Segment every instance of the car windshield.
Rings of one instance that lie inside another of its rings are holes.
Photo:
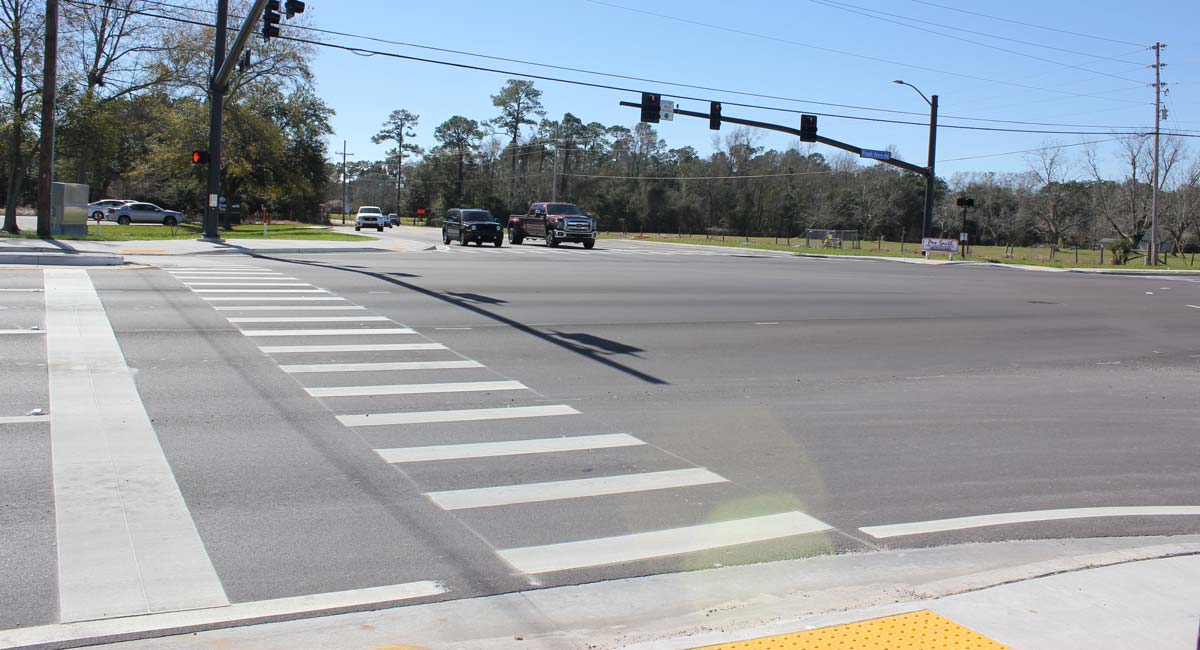
[[[547,207],[548,214],[565,215],[581,215],[582,213],[577,206],[570,204],[549,204]]]
[[[489,211],[483,210],[470,210],[461,212],[463,222],[490,222],[495,220]]]
[[[368,215],[377,216],[382,214],[380,209],[375,207],[365,207],[360,209],[359,214],[364,215]]]

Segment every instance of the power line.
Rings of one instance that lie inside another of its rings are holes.
[[[1010,37],[978,31],[956,26],[933,22],[907,16],[867,8],[833,0],[829,0],[828,4],[842,5],[860,10],[910,21],[963,32],[1051,50],[1099,59],[1130,64],[1134,64],[1134,62],[1109,56],[1069,49],[1030,41],[1026,41]],[[1144,64],[1137,64],[1140,68]]]
[[[1029,149],[1004,152],[947,159],[935,161],[938,163],[971,160],[995,157],[999,157],[1019,154],[1032,153],[1045,150],[1058,149],[1090,145],[1121,140],[1123,138],[1110,138],[1106,139],[1085,142],[1046,146]]]
[[[1054,32],[1126,45],[1137,46],[1149,49],[1149,47],[1138,43],[1077,32],[1044,26],[1000,17],[940,4],[924,0],[911,0],[914,2],[925,5],[991,19]]]
[[[893,16],[907,20],[914,20],[895,14],[891,14],[826,0],[809,0],[810,2],[889,23],[956,40],[1003,52],[1036,60],[1071,69],[1081,70],[1097,75],[1110,77],[1134,83],[1141,83],[1139,81],[1101,71],[1085,68],[1082,64],[1074,65],[1026,53],[940,32],[884,17],[882,16]]]
[[[637,89],[500,69],[402,54],[287,36],[279,36],[283,40],[344,51],[364,56],[377,56],[440,65],[457,68],[512,76],[627,93],[641,93]],[[1021,129],[943,124],[940,128],[975,131],[1059,135],[1141,135],[1136,132],[1101,133],[1093,131]],[[927,123],[839,114],[813,112],[818,115],[852,120],[926,127]],[[724,101],[724,105],[793,114],[805,114],[801,110],[762,105]],[[209,25],[176,17],[137,12],[148,16],[209,27]],[[691,96],[670,95],[679,99],[702,102],[710,102],[716,100]],[[71,3],[91,6],[100,6],[80,0],[66,0]]]
[[[632,12],[728,32],[836,54],[843,56],[879,62],[952,76],[1050,93],[1072,95],[1080,97],[1092,97],[1090,95],[1034,86],[944,70],[865,55],[854,52],[824,47],[801,42],[693,20],[612,3],[601,0],[586,0],[591,3]],[[1128,100],[1100,97],[1108,101],[1128,102]]]
[[[733,90],[676,82],[644,78],[530,61],[392,40],[359,34],[322,29],[303,25],[290,25],[289,29],[293,28],[322,34],[335,35],[383,43],[488,59],[614,78],[686,88],[799,103],[905,115],[924,116],[924,113],[821,101]],[[1107,129],[1135,129],[1144,127],[1134,126],[1080,124],[1068,124],[973,117],[945,114],[942,118],[964,121],[1017,124],[1036,126],[1054,126],[1068,128]],[[192,8],[155,0],[142,0],[147,3],[163,7],[207,13],[216,13],[209,10]],[[829,113],[815,113],[822,116],[861,119],[857,117]],[[350,49],[354,53],[363,56],[371,56],[367,51]],[[66,0],[78,4],[88,4],[79,0]],[[756,107],[749,104],[737,104],[746,107]],[[141,11],[146,16],[156,16]],[[202,24],[186,20],[190,24]],[[776,110],[766,106],[765,110]],[[909,122],[896,122],[904,125]]]

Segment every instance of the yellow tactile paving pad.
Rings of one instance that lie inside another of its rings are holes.
[[[917,612],[776,636],[709,646],[697,650],[964,650],[1011,650],[1005,646],[927,610]]]

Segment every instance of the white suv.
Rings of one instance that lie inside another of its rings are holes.
[[[381,211],[380,207],[370,206],[363,206],[358,209],[355,222],[355,230],[358,231],[365,227],[373,227],[382,232],[387,222],[387,218]]]

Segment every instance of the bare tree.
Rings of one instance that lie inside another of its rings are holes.
[[[1070,168],[1070,163],[1064,156],[1062,148],[1055,145],[1049,145],[1028,156],[1026,160],[1039,186],[1037,194],[1033,198],[1035,215],[1051,246],[1051,259],[1053,259],[1057,248],[1068,234],[1086,221],[1086,214],[1069,204],[1068,188],[1064,185]]]

